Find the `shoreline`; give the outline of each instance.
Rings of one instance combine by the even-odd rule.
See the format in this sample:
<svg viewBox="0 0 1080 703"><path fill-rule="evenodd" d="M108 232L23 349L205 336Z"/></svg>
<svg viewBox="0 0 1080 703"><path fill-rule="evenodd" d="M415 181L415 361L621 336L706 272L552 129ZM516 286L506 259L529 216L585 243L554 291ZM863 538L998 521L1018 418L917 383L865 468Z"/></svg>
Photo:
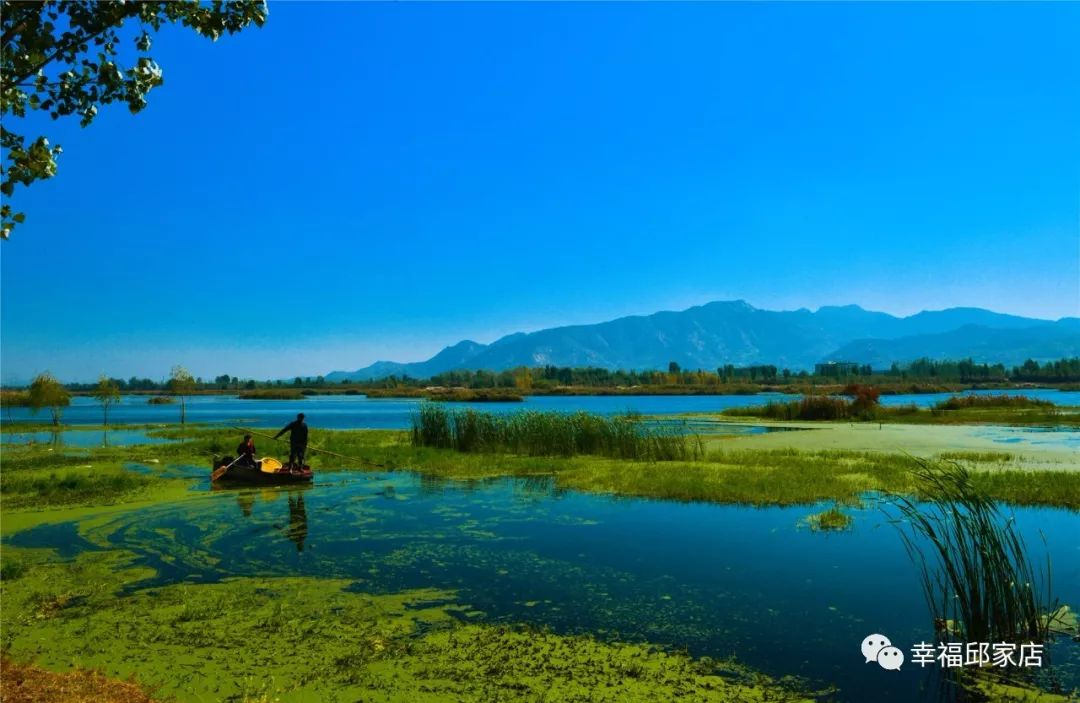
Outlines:
<svg viewBox="0 0 1080 703"><path fill-rule="evenodd" d="M879 389L882 395L922 395L987 390L1029 391L1040 390L1074 391L1080 389L1080 384L1073 382L948 382L942 383L920 380L881 384L864 378L825 383L801 382L760 384L738 383L711 385L563 386L524 389L503 387L479 388L430 386L424 387L375 388L357 385L329 386L265 386L254 389L235 389L205 388L191 391L185 396L235 396L253 400L298 400L297 395L306 397L349 395L377 398L409 398L443 394L468 393L527 397L534 396L749 396L765 394L797 395L811 392L838 396L850 383L861 383ZM123 390L122 396L173 397L166 389L150 390ZM94 390L70 390L72 397L91 397ZM24 388L2 387L0 393L20 393ZM288 398L271 398L274 393L289 394ZM21 407L25 405L8 402L3 406Z"/></svg>

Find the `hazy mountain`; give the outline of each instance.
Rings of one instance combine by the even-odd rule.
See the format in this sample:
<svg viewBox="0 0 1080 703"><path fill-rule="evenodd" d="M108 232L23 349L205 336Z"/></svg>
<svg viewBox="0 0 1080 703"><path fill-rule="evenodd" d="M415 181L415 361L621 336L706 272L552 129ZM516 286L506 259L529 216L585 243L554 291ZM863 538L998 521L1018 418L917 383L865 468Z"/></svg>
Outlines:
<svg viewBox="0 0 1080 703"><path fill-rule="evenodd" d="M467 339L454 345L445 348L429 360L423 362L401 363L390 361L378 361L365 368L353 373L335 371L326 376L327 380L334 382L346 379L365 379L386 377L392 375L408 375L415 378L426 378L447 370L466 368L485 368L481 366L474 367L470 361L487 347Z"/></svg>
<svg viewBox="0 0 1080 703"><path fill-rule="evenodd" d="M971 358L977 362L1003 363L1007 366L1019 365L1029 358L1041 362L1062 358L1080 356L1080 318L1065 318L1057 322L1028 327L999 329L978 325L967 325L951 331L938 334L916 335L892 339L864 339L854 341L835 351L831 357L871 364L875 368L887 367L894 361L902 362L924 357L937 360Z"/></svg>
<svg viewBox="0 0 1080 703"><path fill-rule="evenodd" d="M840 359L883 366L924 356L959 358L970 356L991 361L1045 359L1080 354L1080 326L1073 317L1054 322L1001 314L978 308L960 308L920 313L904 318L863 309L856 305L823 307L818 310L773 311L757 309L743 301L713 302L682 311L625 317L597 324L568 326L508 335L487 346L466 340L447 348L425 362L405 363L382 361L354 372L333 372L326 377L333 382L348 379L364 380L393 374L424 378L444 371L463 368L501 370L523 365L590 366L629 369L665 368L673 360L685 368L714 369L725 364L745 365L766 363L793 369L808 369L821 360Z"/></svg>

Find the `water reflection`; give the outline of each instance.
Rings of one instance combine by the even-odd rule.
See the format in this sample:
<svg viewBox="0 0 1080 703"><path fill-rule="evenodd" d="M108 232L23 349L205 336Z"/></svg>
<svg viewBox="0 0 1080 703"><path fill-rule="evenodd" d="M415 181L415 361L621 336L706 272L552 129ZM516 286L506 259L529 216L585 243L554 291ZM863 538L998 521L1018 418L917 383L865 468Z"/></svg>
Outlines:
<svg viewBox="0 0 1080 703"><path fill-rule="evenodd" d="M294 496L291 491L288 497L289 515L288 537L296 546L297 552L302 552L304 548L304 543L308 534L308 523L303 494L299 492Z"/></svg>
<svg viewBox="0 0 1080 703"><path fill-rule="evenodd" d="M234 499L243 519L252 519L255 514L256 503L260 497L264 504L277 503L282 492L286 492L287 512L287 523L273 523L274 528L284 534L295 546L298 553L303 552L309 529L307 511L304 499L304 492L310 490L311 486L300 486L284 489L238 490ZM215 486L213 490L227 491L236 489Z"/></svg>
<svg viewBox="0 0 1080 703"><path fill-rule="evenodd" d="M254 493L247 492L237 493L236 501L244 518L250 518L252 515L255 502L255 497Z"/></svg>

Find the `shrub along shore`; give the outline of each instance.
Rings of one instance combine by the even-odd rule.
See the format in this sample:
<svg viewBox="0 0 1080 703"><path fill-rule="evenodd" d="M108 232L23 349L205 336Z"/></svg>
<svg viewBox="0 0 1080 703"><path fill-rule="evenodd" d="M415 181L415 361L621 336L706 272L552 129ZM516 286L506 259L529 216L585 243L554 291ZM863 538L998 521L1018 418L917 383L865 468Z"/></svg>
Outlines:
<svg viewBox="0 0 1080 703"><path fill-rule="evenodd" d="M1051 402L1020 395L975 395L951 397L926 409L913 404L898 406L881 406L877 389L860 386L846 388L851 397L812 395L793 401L771 401L762 405L724 409L721 414L728 417L758 418L786 421L858 421L927 424L958 424L1059 425L1070 427L1080 427L1080 412L1074 408L1061 408Z"/></svg>

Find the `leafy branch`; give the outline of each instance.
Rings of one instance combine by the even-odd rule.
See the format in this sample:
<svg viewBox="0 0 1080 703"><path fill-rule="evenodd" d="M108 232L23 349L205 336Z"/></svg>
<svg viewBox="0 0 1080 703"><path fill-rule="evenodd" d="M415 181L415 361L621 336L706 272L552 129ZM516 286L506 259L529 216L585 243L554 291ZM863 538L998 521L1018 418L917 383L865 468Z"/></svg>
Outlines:
<svg viewBox="0 0 1080 703"><path fill-rule="evenodd" d="M53 119L78 114L83 128L92 123L102 105L124 101L133 115L146 107L149 91L163 84L163 71L149 54L152 44L151 32L157 32L163 24L180 24L211 40L265 23L268 11L264 0L247 0L202 2L198 0L117 2L96 2L88 0L50 0L40 3L0 2L0 115L22 118L30 111L44 111ZM9 118L0 129L0 148L4 153L0 177L0 192L8 201L17 188L54 176L62 150L40 135L28 143L26 136L13 129ZM0 208L0 238L5 238L26 218L6 201ZM131 20L142 26L134 40L130 58L122 57L121 29Z"/></svg>

